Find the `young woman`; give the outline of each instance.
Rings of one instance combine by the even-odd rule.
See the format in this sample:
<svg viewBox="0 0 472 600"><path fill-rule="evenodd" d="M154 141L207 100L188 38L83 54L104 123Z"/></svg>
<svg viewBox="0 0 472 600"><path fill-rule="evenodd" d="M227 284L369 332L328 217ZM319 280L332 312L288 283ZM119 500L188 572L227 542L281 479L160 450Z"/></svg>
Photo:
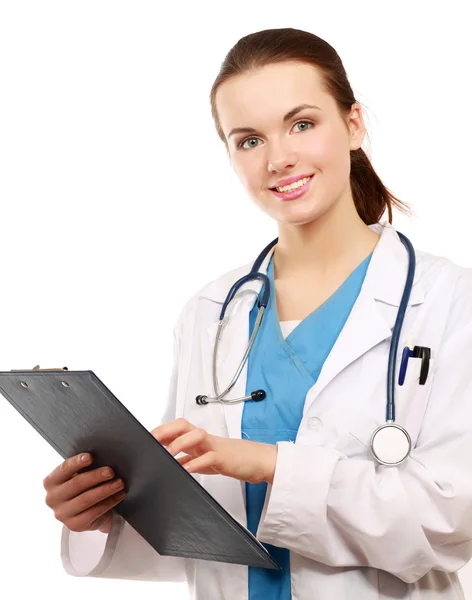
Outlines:
<svg viewBox="0 0 472 600"><path fill-rule="evenodd" d="M45 479L46 502L64 524L62 557L66 571L75 575L187 582L197 600L284 599L463 599L457 572L472 556L472 377L469 366L472 347L472 272L446 259L416 250L416 269L410 296L402 303L411 257L407 242L392 227L392 206L405 208L383 185L361 147L365 134L364 121L338 54L328 43L306 31L282 29L261 31L242 38L227 55L211 91L211 105L216 127L234 168L250 197L278 226L278 242L269 249L255 271L267 275L272 293L245 366L232 389L222 398L241 361L255 327L263 286L260 279L245 282L230 304L217 355L216 381L211 367L221 308L232 285L251 270L252 263L226 274L202 288L184 307L175 329L175 366L164 422L152 433L238 521L250 528L283 568L279 571L208 561L159 556L112 508L121 500L123 483L97 469L76 475L83 465L80 455L65 461ZM397 314L406 313L399 337L394 378L396 417L385 431L400 435L401 458L388 456L395 444L370 436L386 422L387 384L390 349L394 341ZM264 400L233 403L215 401L241 398L263 388ZM202 405L195 396L209 396ZM389 221L379 222L386 209Z"/></svg>

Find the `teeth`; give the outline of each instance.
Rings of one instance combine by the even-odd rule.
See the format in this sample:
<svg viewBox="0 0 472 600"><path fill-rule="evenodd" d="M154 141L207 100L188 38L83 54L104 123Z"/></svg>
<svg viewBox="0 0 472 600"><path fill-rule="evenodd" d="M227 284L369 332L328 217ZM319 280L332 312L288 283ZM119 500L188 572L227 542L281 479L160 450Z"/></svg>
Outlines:
<svg viewBox="0 0 472 600"><path fill-rule="evenodd" d="M308 181L309 181L310 177L306 177L298 181L286 186L278 187L275 189L279 192L284 193L282 192L292 191L302 186Z"/></svg>

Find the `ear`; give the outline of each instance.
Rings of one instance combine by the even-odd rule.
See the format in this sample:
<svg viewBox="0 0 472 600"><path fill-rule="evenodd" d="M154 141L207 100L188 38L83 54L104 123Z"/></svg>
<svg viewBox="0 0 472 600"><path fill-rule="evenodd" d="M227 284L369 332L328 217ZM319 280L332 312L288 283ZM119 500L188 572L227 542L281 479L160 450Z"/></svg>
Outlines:
<svg viewBox="0 0 472 600"><path fill-rule="evenodd" d="M350 114L348 118L348 125L350 132L350 150L356 150L361 147L365 137L366 132L365 127L363 116L362 108L357 102L352 105Z"/></svg>

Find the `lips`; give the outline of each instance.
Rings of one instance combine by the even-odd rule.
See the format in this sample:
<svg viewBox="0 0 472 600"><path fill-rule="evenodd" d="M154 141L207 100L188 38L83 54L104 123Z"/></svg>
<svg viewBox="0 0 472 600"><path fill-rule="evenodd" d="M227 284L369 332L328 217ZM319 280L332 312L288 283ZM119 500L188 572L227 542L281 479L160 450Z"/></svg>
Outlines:
<svg viewBox="0 0 472 600"><path fill-rule="evenodd" d="M274 190L278 187L283 187L291 184L301 180L305 178L310 177L310 178L314 175L312 174L302 174L298 175L292 176L291 177L280 180L273 186L268 189Z"/></svg>
<svg viewBox="0 0 472 600"><path fill-rule="evenodd" d="M308 181L303 185L299 187L294 190L286 192L279 192L275 189L269 189L275 196L277 198L282 201L286 201L295 200L301 197L310 189L311 183L314 178L314 175L309 177Z"/></svg>

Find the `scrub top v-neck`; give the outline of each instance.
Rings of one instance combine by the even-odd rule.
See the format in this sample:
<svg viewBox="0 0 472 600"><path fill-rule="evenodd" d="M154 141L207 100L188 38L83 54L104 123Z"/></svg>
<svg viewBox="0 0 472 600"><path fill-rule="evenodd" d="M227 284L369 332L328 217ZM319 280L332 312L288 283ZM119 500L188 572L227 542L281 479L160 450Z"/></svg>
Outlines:
<svg viewBox="0 0 472 600"><path fill-rule="evenodd" d="M267 271L271 289L270 299L248 360L246 394L255 389L265 389L266 398L259 402L249 401L244 404L241 429L243 439L272 444L282 441L295 441L302 416L305 399L309 390L315 385L324 363L346 322L362 286L372 254L370 254L347 278L339 288L325 302L299 323L287 323L290 332L285 339L278 319L275 297L273 258L271 258ZM265 544L266 548L282 567L281 571L252 567L248 567L249 600L291 600L290 569L289 550ZM267 490L267 483L251 484L246 482L246 510L248 529L256 536ZM252 332L257 314L256 302L249 316L249 336Z"/></svg>

